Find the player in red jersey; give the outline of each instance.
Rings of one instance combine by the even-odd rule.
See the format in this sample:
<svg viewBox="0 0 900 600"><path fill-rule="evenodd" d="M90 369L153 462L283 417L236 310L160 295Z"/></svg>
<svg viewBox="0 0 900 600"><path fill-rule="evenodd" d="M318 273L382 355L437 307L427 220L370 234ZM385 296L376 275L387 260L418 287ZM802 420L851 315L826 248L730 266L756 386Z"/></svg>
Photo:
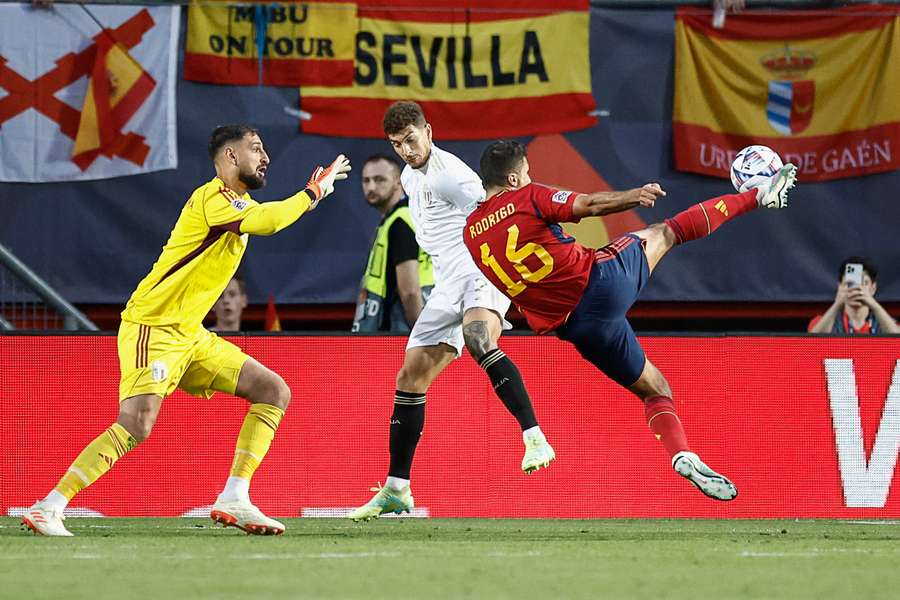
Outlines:
<svg viewBox="0 0 900 600"><path fill-rule="evenodd" d="M463 242L486 277L515 303L537 334L555 331L560 338L573 344L583 357L643 401L648 426L670 454L674 470L711 498L726 501L737 497L736 487L724 476L713 471L690 450L672 400L672 392L663 374L646 358L625 315L661 258L675 245L709 235L724 222L761 206L780 209L787 205L787 195L796 178L796 166L786 165L764 185L744 193L720 196L695 205L672 218L618 238L599 250L588 249L566 235L558 224L640 207L651 207L666 192L655 182L631 190L585 194L557 190L531 183L524 145L511 141L499 141L488 146L481 158L481 174L487 198L467 219Z"/></svg>

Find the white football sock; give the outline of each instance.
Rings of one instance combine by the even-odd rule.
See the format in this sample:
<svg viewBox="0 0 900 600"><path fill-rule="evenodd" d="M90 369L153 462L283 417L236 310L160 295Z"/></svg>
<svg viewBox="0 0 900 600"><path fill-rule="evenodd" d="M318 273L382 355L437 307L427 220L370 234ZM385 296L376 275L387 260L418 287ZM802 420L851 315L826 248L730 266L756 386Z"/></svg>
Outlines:
<svg viewBox="0 0 900 600"><path fill-rule="evenodd" d="M545 437L538 425L522 431L523 441L527 442L530 441L544 441Z"/></svg>
<svg viewBox="0 0 900 600"><path fill-rule="evenodd" d="M225 486L219 497L220 500L225 501L245 500L249 501L249 490L250 480L241 477L229 476Z"/></svg>
<svg viewBox="0 0 900 600"><path fill-rule="evenodd" d="M391 476L388 476L386 483L387 487L394 491L400 491L404 489L410 485L410 480L406 479L399 478Z"/></svg>
<svg viewBox="0 0 900 600"><path fill-rule="evenodd" d="M62 511L64 510L69 502L68 498L56 490L54 489L45 497L42 503L52 508Z"/></svg>

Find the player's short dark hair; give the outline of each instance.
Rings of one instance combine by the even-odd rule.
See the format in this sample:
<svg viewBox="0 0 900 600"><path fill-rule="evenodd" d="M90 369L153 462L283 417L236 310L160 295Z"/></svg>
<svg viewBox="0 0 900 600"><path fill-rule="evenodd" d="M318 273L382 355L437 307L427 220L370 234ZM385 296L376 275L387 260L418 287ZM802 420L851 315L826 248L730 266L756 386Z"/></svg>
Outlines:
<svg viewBox="0 0 900 600"><path fill-rule="evenodd" d="M847 258L841 263L838 275L838 282L843 280L845 268L847 264L861 264L865 273L867 273L873 283L877 281L878 269L877 265L872 260L867 257L861 256L852 256Z"/></svg>
<svg viewBox="0 0 900 600"><path fill-rule="evenodd" d="M484 151L480 160L481 179L485 188L492 186L501 187L506 184L508 175L518 169L527 154L525 146L517 141L509 140L502 140L491 143Z"/></svg>
<svg viewBox="0 0 900 600"><path fill-rule="evenodd" d="M394 157L383 153L377 153L368 157L363 164L363 168L370 163L382 161L386 162L394 168L398 176L399 176L402 170L402 167L398 160Z"/></svg>
<svg viewBox="0 0 900 600"><path fill-rule="evenodd" d="M411 101L398 101L389 106L383 118L383 130L386 135L397 134L407 127L411 125L418 127L425 127L426 121L423 110L418 103Z"/></svg>
<svg viewBox="0 0 900 600"><path fill-rule="evenodd" d="M214 129L210 137L208 144L208 152L211 159L214 161L218 153L227 143L240 140L249 135L259 135L258 130L246 124L230 124L218 126Z"/></svg>

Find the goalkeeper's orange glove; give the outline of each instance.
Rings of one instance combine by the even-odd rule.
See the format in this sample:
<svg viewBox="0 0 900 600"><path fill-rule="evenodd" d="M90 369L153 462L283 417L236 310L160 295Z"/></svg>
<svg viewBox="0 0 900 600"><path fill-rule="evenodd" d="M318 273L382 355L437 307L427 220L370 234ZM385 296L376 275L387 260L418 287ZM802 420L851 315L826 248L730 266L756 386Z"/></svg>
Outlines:
<svg viewBox="0 0 900 600"><path fill-rule="evenodd" d="M309 209L314 209L318 204L320 200L333 192L334 188L334 181L339 180L346 179L351 168L349 160L341 153L326 169L320 166L316 167L307 184L306 190L314 197Z"/></svg>

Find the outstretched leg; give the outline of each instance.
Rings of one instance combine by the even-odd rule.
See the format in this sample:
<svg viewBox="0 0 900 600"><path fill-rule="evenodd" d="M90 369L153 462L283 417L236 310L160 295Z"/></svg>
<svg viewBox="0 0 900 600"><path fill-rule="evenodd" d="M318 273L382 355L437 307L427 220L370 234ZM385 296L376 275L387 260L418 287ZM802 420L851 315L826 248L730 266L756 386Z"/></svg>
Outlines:
<svg viewBox="0 0 900 600"><path fill-rule="evenodd" d="M643 240L649 268L651 272L662 258L673 246L708 236L727 221L760 207L777 209L786 207L788 191L794 186L796 175L796 166L789 164L783 167L767 184L742 193L719 196L694 205L661 223L655 224L634 233Z"/></svg>
<svg viewBox="0 0 900 600"><path fill-rule="evenodd" d="M526 448L521 467L525 473L529 474L543 467L547 467L555 458L555 454L539 427L530 398L519 370L513 362L498 348L497 343L502 331L502 321L499 315L491 309L477 307L466 310L463 320L463 334L465 343L471 355L486 373L491 381L495 392L509 412L514 416L523 432L523 438Z"/></svg>
<svg viewBox="0 0 900 600"><path fill-rule="evenodd" d="M55 487L45 498L34 505L23 516L22 523L37 534L51 536L72 536L63 524L65 508L74 496L97 480L112 468L115 462L149 436L162 404L162 397L151 394L130 397L121 402L118 420L88 444L75 459Z"/></svg>
<svg viewBox="0 0 900 600"><path fill-rule="evenodd" d="M670 455L673 467L676 472L689 480L704 494L715 499L725 501L731 500L737 496L737 491L733 483L724 476L715 472L699 459L689 448L686 435L673 403L671 388L662 373L647 359L638 381L627 387L644 402L645 415L648 426Z"/></svg>

